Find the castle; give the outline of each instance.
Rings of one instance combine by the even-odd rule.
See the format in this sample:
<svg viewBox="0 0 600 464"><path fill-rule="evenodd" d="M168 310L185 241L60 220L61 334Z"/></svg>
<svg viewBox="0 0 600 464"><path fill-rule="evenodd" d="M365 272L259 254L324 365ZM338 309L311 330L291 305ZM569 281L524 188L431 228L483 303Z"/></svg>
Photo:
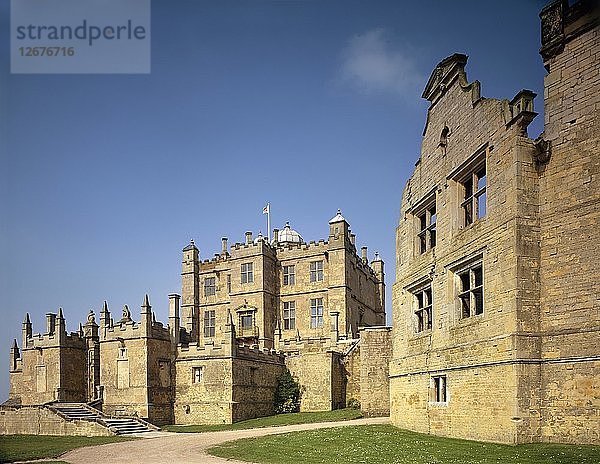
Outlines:
<svg viewBox="0 0 600 464"><path fill-rule="evenodd" d="M468 56L457 53L441 61L434 69L422 95L429 103L421 154L404 191L396 237L396 275L393 290L393 331L385 326L384 264L377 254L369 264L364 246L358 255L354 237L340 211L329 222L328 240L307 243L289 225L274 234L273 242L247 232L245 242L229 246L223 238L221 253L201 262L194 242L183 249L182 296L171 294L168 327L155 321L147 296L142 303L140 322L134 322L127 306L116 321L105 304L96 323L93 312L77 333L67 334L62 312L47 315L46 334L34 335L28 316L23 324L23 346L11 348L11 407L92 400L111 415L137 415L158 423L226 423L273 413L273 391L280 373L289 368L303 386L302 409L307 411L335 409L357 398L366 414L387 415L399 427L440 435L508 443L547 442L600 443L600 357L598 346L600 327L600 227L600 20L595 1L553 1L541 11L542 56L547 73L544 84L544 133L533 141L526 131L535 116L533 91L521 90L510 101L482 97L479 81L468 82L465 68Z"/></svg>
<svg viewBox="0 0 600 464"><path fill-rule="evenodd" d="M511 443L546 441L600 443L600 262L597 249L600 244L600 47L598 11L593 2L554 1L542 10L542 56L546 70L544 96L545 130L536 141L527 137L527 127L535 116L532 91L523 90L509 101L481 97L479 81L469 82L465 73L466 55L455 54L437 64L422 94L430 103L423 138L421 155L403 193L400 221L396 233L397 265L393 294L393 357L390 367L391 419L396 426L439 435Z"/></svg>
<svg viewBox="0 0 600 464"><path fill-rule="evenodd" d="M330 221L328 239L308 243L288 224L280 231L275 228L273 240L247 232L244 242L228 247L227 239L223 237L221 251L211 259L200 260L199 251L193 241L183 249L182 272L182 295L169 294L169 319L167 327L156 321L147 295L143 300L139 321L134 321L130 309L126 305L119 320L114 317L105 302L97 324L93 310L78 332L67 334L63 311L47 315L46 333L34 335L28 314L23 324L21 349L15 341L11 351L10 402L17 405L41 405L46 403L93 402L110 416L138 416L156 424L197 424L226 423L273 414L273 395L277 380L285 369L289 369L302 386L301 411L329 410L344 407L351 400L362 401L364 410L371 414L386 415L390 412L387 385L390 329L385 327L384 264L378 255L369 263L365 246L358 255L353 232L339 210ZM368 375L362 364L370 360L378 375ZM372 394L372 385L377 385L379 394ZM361 398L361 388L369 394Z"/></svg>

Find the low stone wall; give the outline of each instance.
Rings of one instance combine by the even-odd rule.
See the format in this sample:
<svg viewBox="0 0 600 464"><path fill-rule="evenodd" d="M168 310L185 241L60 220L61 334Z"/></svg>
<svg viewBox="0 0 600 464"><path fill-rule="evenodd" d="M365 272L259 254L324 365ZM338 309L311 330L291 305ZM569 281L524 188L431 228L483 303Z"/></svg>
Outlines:
<svg viewBox="0 0 600 464"><path fill-rule="evenodd" d="M94 422L77 420L75 421L68 421L42 406L27 406L29 407L11 408L0 408L0 434L4 435L15 434L48 435L104 436L114 435L108 429Z"/></svg>

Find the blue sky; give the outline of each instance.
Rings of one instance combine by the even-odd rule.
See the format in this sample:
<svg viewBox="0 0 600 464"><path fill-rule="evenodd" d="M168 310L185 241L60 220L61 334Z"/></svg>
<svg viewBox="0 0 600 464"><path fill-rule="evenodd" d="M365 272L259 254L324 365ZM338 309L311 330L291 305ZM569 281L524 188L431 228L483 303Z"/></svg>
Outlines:
<svg viewBox="0 0 600 464"><path fill-rule="evenodd" d="M63 308L69 330L75 330L90 309L99 310L104 299L117 314L124 303L138 312L144 293L148 293L159 320L167 321L167 293L180 292L181 249L194 237L204 258L219 252L222 235L240 243L246 230L267 232L262 209L268 200L272 209L272 227L282 227L287 220L309 241L328 237L328 221L339 207L357 235L357 246L368 245L370 258L378 250L386 263L388 297L394 278L394 238L402 189L418 157L427 106L420 96L431 71L440 60L456 51L469 55L467 78L481 81L483 97L511 98L523 87L537 92L536 109L542 114L543 67L539 55L539 13L544 1L385 2L381 1L152 1L151 70L149 75L11 75L9 67L9 2L0 2L0 309L3 321L0 327L0 402L8 396L8 353L13 337L19 340L25 311L31 314L35 332L44 331L44 313ZM530 127L530 135L539 135L543 114Z"/></svg>

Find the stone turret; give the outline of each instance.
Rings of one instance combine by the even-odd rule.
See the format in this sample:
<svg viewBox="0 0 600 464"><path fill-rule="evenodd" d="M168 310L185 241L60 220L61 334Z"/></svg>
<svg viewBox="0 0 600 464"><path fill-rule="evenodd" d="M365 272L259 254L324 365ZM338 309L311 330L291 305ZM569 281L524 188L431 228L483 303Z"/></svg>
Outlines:
<svg viewBox="0 0 600 464"><path fill-rule="evenodd" d="M182 272L182 294L183 296L181 304L181 323L188 333L189 337L192 341L199 341L199 335L198 331L199 323L199 309L200 299L199 276L199 251L192 239L189 245L183 249Z"/></svg>
<svg viewBox="0 0 600 464"><path fill-rule="evenodd" d="M145 294L141 307L141 319L140 323L147 336L151 334L153 321L151 306L149 300L148 294Z"/></svg>
<svg viewBox="0 0 600 464"><path fill-rule="evenodd" d="M22 346L25 347L27 346L27 340L32 337L32 324L30 318L29 313L26 313L26 315L22 325Z"/></svg>

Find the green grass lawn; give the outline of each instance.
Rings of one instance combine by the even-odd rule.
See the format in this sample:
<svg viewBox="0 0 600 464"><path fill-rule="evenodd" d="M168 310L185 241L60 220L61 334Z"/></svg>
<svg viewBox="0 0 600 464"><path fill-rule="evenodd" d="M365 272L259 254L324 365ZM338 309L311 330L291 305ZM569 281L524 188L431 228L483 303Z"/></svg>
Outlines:
<svg viewBox="0 0 600 464"><path fill-rule="evenodd" d="M56 436L30 435L0 435L0 462L7 462L49 458L54 458L69 450L85 446L97 445L115 442L131 440L133 438L127 438L115 436L101 437ZM59 461L48 461L51 462L61 462Z"/></svg>
<svg viewBox="0 0 600 464"><path fill-rule="evenodd" d="M209 449L210 454L222 457L267 464L302 463L340 463L357 464L361 463L384 464L440 464L444 463L477 464L505 463L518 464L596 464L600 462L600 447L550 444L532 444L513 446L436 437L402 430L389 425L373 425L369 426L344 427L289 433L234 441Z"/></svg>
<svg viewBox="0 0 600 464"><path fill-rule="evenodd" d="M348 408L331 411L317 412L306 412L283 414L247 420L231 424L205 425L169 425L162 428L167 431L190 433L231 430L239 430L246 429L309 423L339 421L355 419L362 417L362 413L358 410Z"/></svg>

